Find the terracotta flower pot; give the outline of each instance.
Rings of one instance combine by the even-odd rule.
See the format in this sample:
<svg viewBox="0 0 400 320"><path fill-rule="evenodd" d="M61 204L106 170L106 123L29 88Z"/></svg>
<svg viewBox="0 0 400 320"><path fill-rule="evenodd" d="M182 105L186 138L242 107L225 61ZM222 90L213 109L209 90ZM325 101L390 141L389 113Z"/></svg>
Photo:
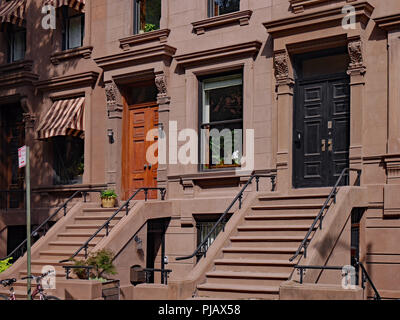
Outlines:
<svg viewBox="0 0 400 320"><path fill-rule="evenodd" d="M101 199L102 207L105 208L111 208L115 207L116 199L112 197L108 197L110 198L103 198Z"/></svg>

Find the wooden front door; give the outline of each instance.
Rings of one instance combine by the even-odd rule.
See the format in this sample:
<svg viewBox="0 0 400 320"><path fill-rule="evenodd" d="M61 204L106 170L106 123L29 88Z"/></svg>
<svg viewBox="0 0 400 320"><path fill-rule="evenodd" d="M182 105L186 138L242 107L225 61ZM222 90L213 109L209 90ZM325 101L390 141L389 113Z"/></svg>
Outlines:
<svg viewBox="0 0 400 320"><path fill-rule="evenodd" d="M344 168L349 167L350 121L350 95L349 78L345 75L336 75L324 79L297 81L295 91L293 146L294 156L293 167L294 187L316 187L333 186Z"/></svg>
<svg viewBox="0 0 400 320"><path fill-rule="evenodd" d="M146 141L147 134L150 130L158 128L158 105L154 102L137 105L129 106L127 115L128 123L128 127L126 132L128 136L127 147L127 151L125 171L125 197L126 199L138 189L145 187L157 187L157 174L158 164L151 164L146 157L146 152L152 144L157 143L158 136L154 136L154 141ZM157 199L157 190L153 191L149 191L148 196L149 199ZM144 193L142 192L134 199L144 199ZM157 152L154 154L157 156Z"/></svg>

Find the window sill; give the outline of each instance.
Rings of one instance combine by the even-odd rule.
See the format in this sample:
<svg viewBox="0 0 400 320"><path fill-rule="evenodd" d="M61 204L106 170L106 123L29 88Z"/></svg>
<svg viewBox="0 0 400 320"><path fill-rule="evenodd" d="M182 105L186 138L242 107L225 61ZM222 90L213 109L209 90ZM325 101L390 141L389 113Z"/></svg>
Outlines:
<svg viewBox="0 0 400 320"><path fill-rule="evenodd" d="M252 14L252 10L246 10L244 11L240 11L222 15L195 22L192 23L194 32L198 35L204 34L206 30L212 28L232 24L239 23L240 26L248 25Z"/></svg>
<svg viewBox="0 0 400 320"><path fill-rule="evenodd" d="M33 66L33 61L31 60L21 60L13 62L12 62L1 65L0 66L0 74L13 73L13 72L22 71L31 71Z"/></svg>
<svg viewBox="0 0 400 320"><path fill-rule="evenodd" d="M92 50L93 52L93 47L91 46L87 46L85 47L81 47L57 52L53 54L50 58L52 64L57 65L61 63L61 61L73 59L78 58L82 58L87 59L91 58Z"/></svg>
<svg viewBox="0 0 400 320"><path fill-rule="evenodd" d="M328 0L289 0L292 12L296 14L296 13L300 13L304 12L305 9L309 7L314 7L322 4L326 2L328 2ZM346 0L348 3L356 1L357 0Z"/></svg>
<svg viewBox="0 0 400 320"><path fill-rule="evenodd" d="M170 31L169 29L159 29L161 30L157 30L146 32L141 34L137 34L127 37L120 39L119 38L120 46L124 51L126 51L130 49L130 47L143 43L148 42L158 41L159 43L163 43L167 42L167 41Z"/></svg>

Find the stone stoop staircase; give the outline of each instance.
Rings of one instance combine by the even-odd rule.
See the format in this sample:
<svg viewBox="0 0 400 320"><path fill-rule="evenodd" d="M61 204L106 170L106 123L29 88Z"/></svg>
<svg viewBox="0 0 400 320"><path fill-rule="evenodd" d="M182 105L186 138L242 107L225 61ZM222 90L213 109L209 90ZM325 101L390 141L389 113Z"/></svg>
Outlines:
<svg viewBox="0 0 400 320"><path fill-rule="evenodd" d="M32 274L36 276L42 274L42 268L47 265L55 266L56 274L56 279L66 279L65 269L61 265L67 265L72 263L61 263L58 261L70 258L89 238L99 227L103 225L108 218L115 212L117 208L101 208L99 204L91 203L86 203L78 214L74 217L73 222L69 221L55 237L50 237L44 249L32 254L31 270ZM26 299L27 291L27 280L19 280L13 285L17 299ZM102 230L89 244L89 253L105 235L105 230ZM18 279L27 276L26 265L25 261L24 268L15 272L12 277ZM124 217L125 211L118 214L110 223L109 231ZM79 260L84 258L84 250L74 258ZM4 294L8 294L8 288L0 287L0 293ZM32 293L37 282L32 280ZM26 255L19 259L26 259Z"/></svg>
<svg viewBox="0 0 400 320"><path fill-rule="evenodd" d="M256 203L250 207L243 220L236 228L230 237L230 245L222 249L223 257L214 261L213 271L206 273L206 282L197 286L195 299L209 298L228 299L279 299L279 287L280 283L287 280L300 257L292 262L288 260L296 251L329 194L312 194L314 195L284 196L259 196Z"/></svg>

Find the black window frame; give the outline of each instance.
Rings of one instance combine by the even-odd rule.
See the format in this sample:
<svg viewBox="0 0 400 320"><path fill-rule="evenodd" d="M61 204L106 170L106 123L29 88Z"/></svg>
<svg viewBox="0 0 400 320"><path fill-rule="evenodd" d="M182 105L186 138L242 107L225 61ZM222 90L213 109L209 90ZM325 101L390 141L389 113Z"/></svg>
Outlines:
<svg viewBox="0 0 400 320"><path fill-rule="evenodd" d="M68 50L75 49L83 46L83 44L85 33L85 14L78 11L75 13L71 15L69 9L71 9L67 6L62 6L61 8L63 25L62 34L62 49L63 51ZM75 18L77 17L81 17L81 30L80 45L75 47L70 47L69 44L69 34L70 20Z"/></svg>

